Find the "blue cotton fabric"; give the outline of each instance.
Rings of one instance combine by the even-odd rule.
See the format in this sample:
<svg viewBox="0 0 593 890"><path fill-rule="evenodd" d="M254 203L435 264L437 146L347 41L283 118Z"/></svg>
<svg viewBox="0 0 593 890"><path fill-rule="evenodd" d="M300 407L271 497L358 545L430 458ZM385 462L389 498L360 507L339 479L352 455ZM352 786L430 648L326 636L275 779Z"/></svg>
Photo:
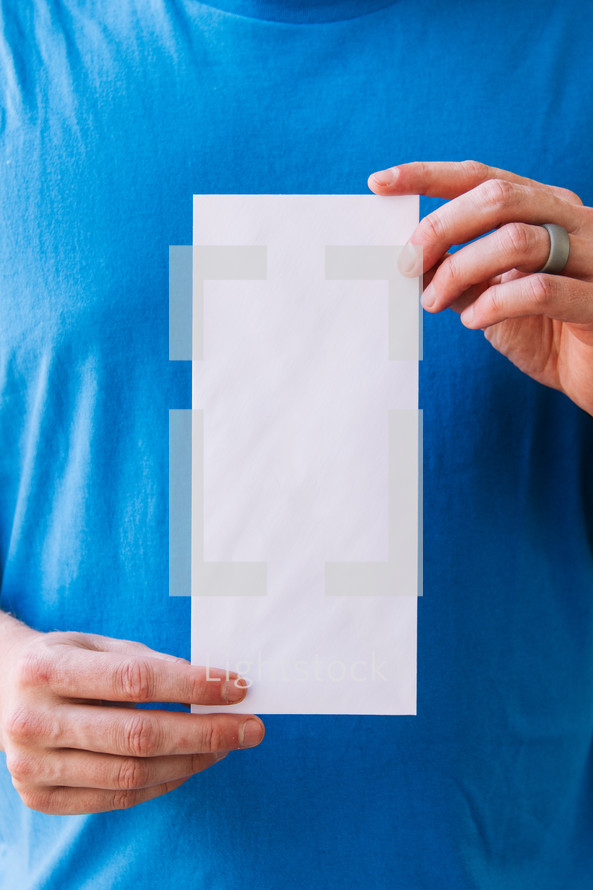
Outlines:
<svg viewBox="0 0 593 890"><path fill-rule="evenodd" d="M39 630L77 630L142 641L158 650L189 657L190 599L168 597L168 410L191 407L190 363L168 361L168 245L191 243L193 193L366 193L369 173L403 161L475 159L572 190L593 206L592 6L571 0L516 3L353 0L221 0L214 6L188 0L30 0L0 1L0 605ZM72 817L42 815L23 806L0 754L0 887L7 890L186 888L273 890L280 887L486 890L589 890L593 885L593 420L561 394L533 382L448 311L425 317L420 403L424 413L424 596L418 602L418 714L412 717L276 716L266 718L267 735L259 748L235 753L166 796L127 811ZM440 202L422 198L423 215Z"/></svg>

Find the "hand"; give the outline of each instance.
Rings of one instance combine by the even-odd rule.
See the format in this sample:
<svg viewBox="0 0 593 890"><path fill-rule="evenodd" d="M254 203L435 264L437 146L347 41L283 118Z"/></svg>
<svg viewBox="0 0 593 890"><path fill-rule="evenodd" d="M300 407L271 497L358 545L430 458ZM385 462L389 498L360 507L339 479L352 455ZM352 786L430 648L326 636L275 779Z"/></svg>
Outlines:
<svg viewBox="0 0 593 890"><path fill-rule="evenodd" d="M234 714L199 715L160 710L133 709L138 702L169 702L217 705L242 701L247 691L237 674L214 669L192 666L184 660L159 653L139 643L80 633L39 633L3 615L15 625L6 645L5 633L0 657L0 746L5 752L14 785L27 807L50 814L80 814L126 808L171 791L185 782L190 776L213 765L230 750L259 744L264 735L264 725L257 717ZM220 677L219 683L206 677Z"/></svg>
<svg viewBox="0 0 593 890"><path fill-rule="evenodd" d="M423 308L436 313L448 307L461 314L461 322L470 329L482 329L488 341L525 373L545 385L560 390L582 408L593 415L593 208L584 207L577 195L567 189L546 185L470 160L462 163L407 163L370 175L367 185L379 195L422 194L451 200L421 220L409 243L422 246L424 279ZM537 273L548 259L550 239L542 223L557 223L569 231L570 255L564 271L558 275ZM450 255L448 247L478 239ZM407 274L421 273L410 267Z"/></svg>

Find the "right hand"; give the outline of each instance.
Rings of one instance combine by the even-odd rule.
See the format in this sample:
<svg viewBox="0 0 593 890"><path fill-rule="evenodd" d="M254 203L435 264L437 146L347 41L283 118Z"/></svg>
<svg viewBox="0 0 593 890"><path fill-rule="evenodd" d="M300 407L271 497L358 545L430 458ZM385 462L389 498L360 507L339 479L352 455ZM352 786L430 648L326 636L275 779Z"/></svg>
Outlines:
<svg viewBox="0 0 593 890"><path fill-rule="evenodd" d="M127 808L169 792L184 783L190 776L213 765L230 750L258 745L266 730L258 717L235 714L188 714L163 710L134 709L139 702L168 702L213 705L237 703L245 697L246 687L236 673L190 665L187 661L155 651L139 643L82 633L41 633L19 625L8 645L4 645L0 661L0 749L4 750L14 785L27 807L49 814L79 814Z"/></svg>

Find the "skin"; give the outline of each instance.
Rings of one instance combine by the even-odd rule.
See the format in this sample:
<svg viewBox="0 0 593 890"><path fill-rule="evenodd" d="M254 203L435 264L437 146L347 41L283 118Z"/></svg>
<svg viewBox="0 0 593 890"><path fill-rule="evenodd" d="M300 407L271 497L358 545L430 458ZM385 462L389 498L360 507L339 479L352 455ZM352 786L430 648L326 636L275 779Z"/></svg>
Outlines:
<svg viewBox="0 0 593 890"><path fill-rule="evenodd" d="M191 714L133 709L139 702L170 702L215 705L241 701L247 693L236 673L224 684L225 672L211 668L208 674L221 682L208 681L206 669L150 649L140 643L88 634L37 632L0 611L0 748L5 751L14 786L27 806L40 812L66 814L98 812L130 807L169 792L234 750L259 744L266 730L258 717L233 714ZM378 195L424 194L449 201L421 221L408 242L422 247L423 268L400 269L404 274L424 276L423 307L433 313L452 308L467 328L481 330L493 346L533 379L564 393L582 409L593 415L593 211L568 189L550 186L472 161L460 163L408 163L372 174L367 185ZM557 222L568 230L572 251L562 275L538 274L549 253L549 236L542 223ZM472 241L451 255L450 247Z"/></svg>
<svg viewBox="0 0 593 890"><path fill-rule="evenodd" d="M449 307L458 313L465 327L483 331L489 343L534 380L561 391L585 411L593 415L593 208L585 207L579 197L567 189L551 186L473 161L459 162L412 162L371 174L367 186L378 195L420 194L450 200L420 221L408 243L422 247L423 269L409 269L407 274L424 274L422 305L429 312L438 313ZM548 258L550 241L542 223L557 223L569 231L570 255L565 270L560 275L537 274ZM450 247L472 241L451 255Z"/></svg>

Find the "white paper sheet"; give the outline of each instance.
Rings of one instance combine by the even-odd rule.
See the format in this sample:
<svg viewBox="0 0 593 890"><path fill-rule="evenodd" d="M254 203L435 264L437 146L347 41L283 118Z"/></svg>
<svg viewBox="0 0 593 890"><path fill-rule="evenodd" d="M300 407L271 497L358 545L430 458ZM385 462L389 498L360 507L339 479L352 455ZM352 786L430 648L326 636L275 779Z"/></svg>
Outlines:
<svg viewBox="0 0 593 890"><path fill-rule="evenodd" d="M193 706L195 712L343 714L414 714L416 710L416 623L419 586L419 432L418 387L419 334L418 281L398 275L396 256L418 222L418 198L367 195L194 195L192 527L192 663L238 671L252 684L243 704L229 707Z"/></svg>

